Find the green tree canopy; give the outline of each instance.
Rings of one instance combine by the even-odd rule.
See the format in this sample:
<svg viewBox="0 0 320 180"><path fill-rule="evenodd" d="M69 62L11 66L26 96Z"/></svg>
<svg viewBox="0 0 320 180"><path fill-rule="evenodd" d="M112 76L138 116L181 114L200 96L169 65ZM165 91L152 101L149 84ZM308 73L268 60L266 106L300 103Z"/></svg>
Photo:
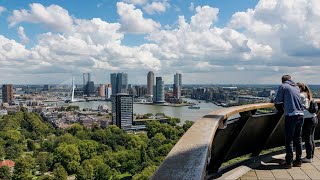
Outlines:
<svg viewBox="0 0 320 180"><path fill-rule="evenodd" d="M15 144L20 143L23 141L24 137L21 135L20 131L16 130L7 130L3 132L1 132L1 137L6 141L7 145L11 145Z"/></svg>
<svg viewBox="0 0 320 180"><path fill-rule="evenodd" d="M56 140L56 144L59 145L60 143L73 144L78 143L76 142L80 141L71 134L67 133L63 135L58 137Z"/></svg>
<svg viewBox="0 0 320 180"><path fill-rule="evenodd" d="M82 163L81 167L79 167L78 171L79 173L77 175L77 180L93 180L95 179L94 168L92 164L88 161L87 160Z"/></svg>
<svg viewBox="0 0 320 180"><path fill-rule="evenodd" d="M183 128L185 132L195 123L192 121L187 120L185 123L184 125L183 123Z"/></svg>
<svg viewBox="0 0 320 180"><path fill-rule="evenodd" d="M76 145L74 144L69 144L63 143L59 145L55 152L55 162L60 163L65 167L68 173L72 173L76 170L78 165L79 165L80 159L80 153Z"/></svg>
<svg viewBox="0 0 320 180"><path fill-rule="evenodd" d="M179 123L181 122L179 118L171 118L168 120L168 124L172 125L170 126L175 126Z"/></svg>
<svg viewBox="0 0 320 180"><path fill-rule="evenodd" d="M6 149L6 158L9 159L15 159L19 158L22 153L23 153L24 149L24 145L20 144L15 144L8 146Z"/></svg>
<svg viewBox="0 0 320 180"><path fill-rule="evenodd" d="M81 131L85 128L83 126L78 123L76 123L71 126L72 127L67 128L67 132L73 135L74 135L79 131Z"/></svg>
<svg viewBox="0 0 320 180"><path fill-rule="evenodd" d="M66 180L68 175L66 171L62 165L60 164L56 164L54 169L53 172L54 180Z"/></svg>
<svg viewBox="0 0 320 180"><path fill-rule="evenodd" d="M38 114L33 113L29 113L25 115L25 121L23 125L22 126L30 132L34 132L37 136L45 136L48 132L49 134L50 130L49 126L45 123L44 122ZM37 138L36 136L35 138Z"/></svg>
<svg viewBox="0 0 320 180"><path fill-rule="evenodd" d="M136 134L128 133L112 124L105 129L98 128L88 129L79 124L75 124L66 130L53 127L44 121L38 114L25 111L12 114L0 117L0 157L11 159L16 162L16 167L12 179L44 179L48 180L57 179L67 179L68 173L76 175L76 179L119 179L123 178L132 179L148 179L185 131L194 123L188 120L183 126L179 126L180 120L176 118L170 118L167 124L156 121L148 122L146 132L140 132ZM4 166L0 171L0 180L8 176L7 171ZM54 173L48 175L50 171Z"/></svg>
<svg viewBox="0 0 320 180"><path fill-rule="evenodd" d="M30 155L27 155L19 157L15 163L14 178L15 179L32 179L33 177L33 175L36 170L36 166L35 159Z"/></svg>
<svg viewBox="0 0 320 180"><path fill-rule="evenodd" d="M153 166L149 166L143 169L143 171L141 173L134 175L132 179L135 180L149 180L150 178L156 170L157 168L157 166L151 165Z"/></svg>
<svg viewBox="0 0 320 180"><path fill-rule="evenodd" d="M105 164L103 164L99 166L98 167L96 174L96 179L103 180L109 180L112 176L112 170L111 172L110 167Z"/></svg>
<svg viewBox="0 0 320 180"><path fill-rule="evenodd" d="M53 165L53 158L54 158L52 153L46 152L39 152L36 156L36 163L37 163L39 167L39 171L42 173L44 173L48 171Z"/></svg>
<svg viewBox="0 0 320 180"><path fill-rule="evenodd" d="M89 159L94 156L96 155L98 147L98 143L96 141L88 140L84 140L77 143L77 145L79 150L80 156L82 161L88 159Z"/></svg>
<svg viewBox="0 0 320 180"><path fill-rule="evenodd" d="M151 139L150 145L154 148L158 148L159 147L166 141L166 137L161 133L158 133L153 137Z"/></svg>
<svg viewBox="0 0 320 180"><path fill-rule="evenodd" d="M4 166L0 167L0 179L3 180L11 180L12 179L9 167L7 166Z"/></svg>

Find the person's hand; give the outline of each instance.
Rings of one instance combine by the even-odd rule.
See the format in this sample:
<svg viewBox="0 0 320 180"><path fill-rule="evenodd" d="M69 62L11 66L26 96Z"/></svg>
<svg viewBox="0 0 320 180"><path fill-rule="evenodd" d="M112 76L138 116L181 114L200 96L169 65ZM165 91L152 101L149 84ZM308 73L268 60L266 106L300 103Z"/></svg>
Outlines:
<svg viewBox="0 0 320 180"><path fill-rule="evenodd" d="M283 103L279 103L281 104L275 104L275 108L276 108L278 112L283 113L284 113Z"/></svg>

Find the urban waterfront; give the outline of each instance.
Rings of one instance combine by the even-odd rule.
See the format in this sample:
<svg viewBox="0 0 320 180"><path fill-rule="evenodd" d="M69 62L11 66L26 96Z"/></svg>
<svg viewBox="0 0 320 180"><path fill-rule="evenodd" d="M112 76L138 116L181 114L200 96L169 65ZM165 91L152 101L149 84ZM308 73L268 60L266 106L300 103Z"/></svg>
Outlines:
<svg viewBox="0 0 320 180"><path fill-rule="evenodd" d="M181 124L183 124L186 120L195 121L210 112L218 109L223 108L212 103L201 100L202 101L194 101L196 100L186 98L185 100L189 102L194 102L199 104L196 105L200 107L200 109L189 109L188 106L177 107L165 106L154 105L138 104L134 104L133 107L133 112L137 114L156 113L163 113L169 116L182 119L181 120ZM97 109L99 105L106 105L110 108L112 107L111 102L103 101L92 101L88 102L76 102L72 103L72 105L76 105L80 107L80 109L86 108L93 109Z"/></svg>

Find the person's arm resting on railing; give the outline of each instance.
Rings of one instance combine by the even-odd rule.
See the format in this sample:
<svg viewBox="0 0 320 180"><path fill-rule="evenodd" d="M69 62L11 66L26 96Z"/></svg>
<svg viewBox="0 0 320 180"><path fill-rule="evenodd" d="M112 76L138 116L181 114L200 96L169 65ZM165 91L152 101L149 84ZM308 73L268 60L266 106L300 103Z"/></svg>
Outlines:
<svg viewBox="0 0 320 180"><path fill-rule="evenodd" d="M275 107L278 111L283 112L284 112L283 106L284 98L284 89L282 85L278 88L278 91L274 100Z"/></svg>

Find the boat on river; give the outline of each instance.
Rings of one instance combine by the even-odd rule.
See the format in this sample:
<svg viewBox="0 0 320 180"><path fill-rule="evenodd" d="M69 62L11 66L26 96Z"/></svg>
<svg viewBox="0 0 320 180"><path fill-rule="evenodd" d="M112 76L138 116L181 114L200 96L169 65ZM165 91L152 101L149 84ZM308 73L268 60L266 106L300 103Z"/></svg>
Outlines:
<svg viewBox="0 0 320 180"><path fill-rule="evenodd" d="M190 109L201 109L199 108L201 107L197 106L192 105L192 106L187 107Z"/></svg>

